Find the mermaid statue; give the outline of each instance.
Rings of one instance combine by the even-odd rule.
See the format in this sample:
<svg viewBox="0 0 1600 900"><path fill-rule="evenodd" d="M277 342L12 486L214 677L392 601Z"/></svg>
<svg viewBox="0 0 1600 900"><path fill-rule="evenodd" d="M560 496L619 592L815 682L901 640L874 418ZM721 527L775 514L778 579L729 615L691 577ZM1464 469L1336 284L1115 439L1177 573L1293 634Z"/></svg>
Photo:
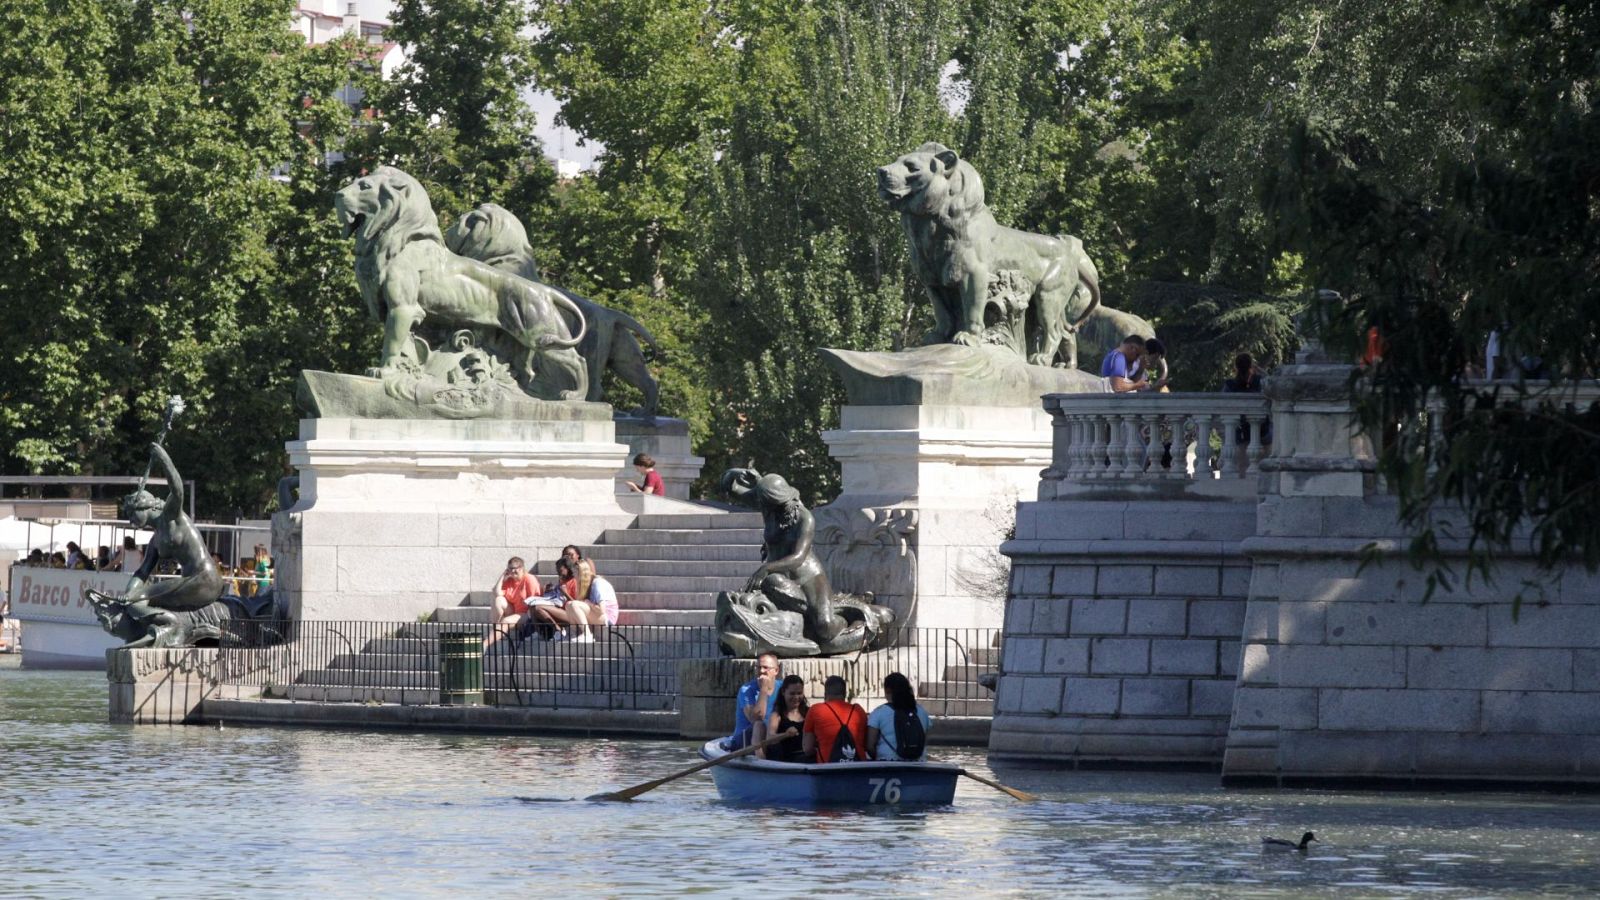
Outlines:
<svg viewBox="0 0 1600 900"><path fill-rule="evenodd" d="M747 580L743 591L722 591L717 598L716 626L723 651L738 657L752 657L767 651L785 657L833 655L877 648L890 636L895 616L890 608L872 603L872 595L835 594L813 548L815 525L811 512L800 502L800 493L777 474L763 475L751 468L727 469L720 481L721 491L733 501L759 509L763 518L763 562Z"/></svg>

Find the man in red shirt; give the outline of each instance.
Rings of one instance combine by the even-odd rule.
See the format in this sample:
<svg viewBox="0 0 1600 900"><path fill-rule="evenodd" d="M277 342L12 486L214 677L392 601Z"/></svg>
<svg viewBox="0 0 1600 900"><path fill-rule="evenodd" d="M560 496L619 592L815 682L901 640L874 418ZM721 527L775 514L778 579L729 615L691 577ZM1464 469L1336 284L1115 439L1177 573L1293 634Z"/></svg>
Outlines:
<svg viewBox="0 0 1600 900"><path fill-rule="evenodd" d="M495 625L485 643L486 649L499 642L529 613L528 601L540 594L539 583L526 571L524 561L521 557L511 557L498 585L491 612L491 623Z"/></svg>
<svg viewBox="0 0 1600 900"><path fill-rule="evenodd" d="M802 726L802 751L819 762L867 760L866 743L867 714L858 704L846 702L846 683L841 676L829 676L824 683L824 702L811 707ZM841 739L841 732L848 733L848 740Z"/></svg>

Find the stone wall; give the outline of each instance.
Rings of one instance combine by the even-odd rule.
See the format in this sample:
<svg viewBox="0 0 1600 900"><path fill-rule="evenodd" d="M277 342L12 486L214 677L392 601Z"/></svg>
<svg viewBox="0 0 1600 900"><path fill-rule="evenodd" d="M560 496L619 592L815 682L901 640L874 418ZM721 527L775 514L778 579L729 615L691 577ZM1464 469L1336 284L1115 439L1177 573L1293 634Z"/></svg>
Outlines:
<svg viewBox="0 0 1600 900"><path fill-rule="evenodd" d="M1397 555L1386 562L1360 565L1374 534L1399 532L1394 500L1387 497L1275 497L1262 504L1262 535L1245 544L1255 563L1246 619L1243 662L1224 768L1225 782L1299 784L1332 781L1600 782L1600 579L1574 568L1555 580L1537 574L1526 562L1510 557L1499 562L1494 582L1426 597L1426 576L1399 557L1405 542L1397 537L1377 540L1375 548ZM1524 594L1521 610L1513 614L1514 596Z"/></svg>
<svg viewBox="0 0 1600 900"><path fill-rule="evenodd" d="M1230 501L1158 500L1108 501L1057 500L1019 505L1017 537L1002 547L1012 561L1012 582L1005 622L1001 677L990 745L992 756L1074 763L1175 763L1214 765L1220 763L1232 707L1249 570L1238 544L1254 530L1254 505Z"/></svg>
<svg viewBox="0 0 1600 900"><path fill-rule="evenodd" d="M218 652L215 648L153 649L119 649L106 652L109 695L109 721L115 724L184 724L199 720L201 705L206 699L224 697L236 699L241 695L241 687L219 684Z"/></svg>

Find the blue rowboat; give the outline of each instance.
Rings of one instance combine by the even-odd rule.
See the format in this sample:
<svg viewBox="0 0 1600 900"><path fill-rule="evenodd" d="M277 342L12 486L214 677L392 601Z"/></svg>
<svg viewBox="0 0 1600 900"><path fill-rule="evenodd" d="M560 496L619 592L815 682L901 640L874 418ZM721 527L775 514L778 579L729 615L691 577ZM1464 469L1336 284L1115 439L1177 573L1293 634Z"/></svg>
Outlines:
<svg viewBox="0 0 1600 900"><path fill-rule="evenodd" d="M740 803L805 806L935 805L948 805L953 802L956 781L963 769L951 764L924 762L874 761L822 764L800 764L764 760L749 755L709 769L722 799ZM699 754L708 761L727 754L722 737L705 743Z"/></svg>

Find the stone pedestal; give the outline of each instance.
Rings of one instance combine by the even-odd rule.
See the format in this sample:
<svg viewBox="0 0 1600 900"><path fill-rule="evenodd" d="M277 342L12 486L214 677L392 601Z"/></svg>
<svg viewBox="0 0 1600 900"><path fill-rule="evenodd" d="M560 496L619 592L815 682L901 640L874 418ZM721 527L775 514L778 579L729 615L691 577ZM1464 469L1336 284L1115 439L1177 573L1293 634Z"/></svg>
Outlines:
<svg viewBox="0 0 1600 900"><path fill-rule="evenodd" d="M850 402L841 413L841 427L822 435L842 470L842 494L832 503L817 510L816 548L837 590L871 591L909 627L998 627L1001 623L1009 566L997 549L1013 530L1016 502L1036 495L1040 471L1051 463L1052 422L1042 405L1042 394L1103 391L1104 380L1080 371L1031 366L1005 348L934 345L897 353L863 353L829 349L820 351L842 380Z"/></svg>
<svg viewBox="0 0 1600 900"><path fill-rule="evenodd" d="M203 700L229 693L236 699L240 688L219 684L218 650L212 648L186 648L182 649L115 649L106 651L106 666L109 694L109 721L114 724L183 724L197 720Z"/></svg>
<svg viewBox="0 0 1600 900"><path fill-rule="evenodd" d="M277 589L288 593L295 618L328 620L411 620L442 606L458 606L469 592L492 590L510 555L523 556L529 564L558 556L562 545L593 543L606 528L626 527L633 518L616 504L615 475L628 456L627 446L617 443L609 405L587 403L547 403L539 420L429 420L312 418L301 420L299 439L286 445L300 477L298 503L273 518Z"/></svg>
<svg viewBox="0 0 1600 900"><path fill-rule="evenodd" d="M700 476L705 460L692 452L687 423L681 419L659 417L651 420L623 417L615 419L616 439L628 447L626 464L617 474L618 490L627 491L626 481L639 482L639 476L631 461L638 453L646 453L656 460L656 469L663 479L666 497L688 500L693 482Z"/></svg>
<svg viewBox="0 0 1600 900"><path fill-rule="evenodd" d="M846 406L841 414L841 428L823 434L832 455L841 465L843 490L834 502L817 510L817 549L837 590L874 592L908 627L998 627L1002 616L1007 566L997 549L1012 527L1016 501L1033 496L1041 469L1050 463L1050 418L1039 408L920 405L916 406Z"/></svg>

